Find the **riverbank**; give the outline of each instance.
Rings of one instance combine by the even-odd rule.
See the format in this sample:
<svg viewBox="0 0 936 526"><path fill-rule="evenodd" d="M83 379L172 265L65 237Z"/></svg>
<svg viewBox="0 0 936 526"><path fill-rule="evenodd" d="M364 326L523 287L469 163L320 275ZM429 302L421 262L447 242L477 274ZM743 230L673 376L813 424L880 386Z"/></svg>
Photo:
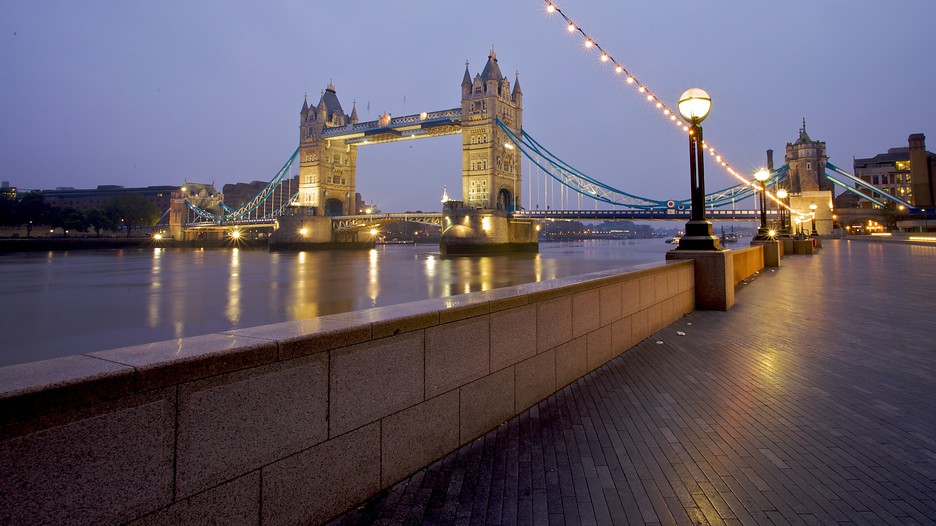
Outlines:
<svg viewBox="0 0 936 526"><path fill-rule="evenodd" d="M48 237L40 238L20 238L0 239L0 253L48 251L96 250L105 249L152 248L196 248L225 249L233 247L249 249L267 249L267 243L266 239L260 240L240 239L236 241L230 239L218 240L205 240L183 241L159 239L148 237L80 238Z"/></svg>

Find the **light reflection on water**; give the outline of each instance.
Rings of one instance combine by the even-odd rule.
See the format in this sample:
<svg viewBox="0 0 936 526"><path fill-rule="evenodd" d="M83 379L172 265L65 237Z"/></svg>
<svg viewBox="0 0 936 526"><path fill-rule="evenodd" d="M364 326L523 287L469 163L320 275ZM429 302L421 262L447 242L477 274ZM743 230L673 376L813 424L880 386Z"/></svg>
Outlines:
<svg viewBox="0 0 936 526"><path fill-rule="evenodd" d="M447 258L440 256L437 246L382 246L369 251L292 252L272 253L234 248L227 250L182 250L158 248L134 250L31 253L0 255L0 365L24 362L195 335L479 291L659 261L669 246L658 240L637 241L596 241L569 243L544 243L539 254Z"/></svg>

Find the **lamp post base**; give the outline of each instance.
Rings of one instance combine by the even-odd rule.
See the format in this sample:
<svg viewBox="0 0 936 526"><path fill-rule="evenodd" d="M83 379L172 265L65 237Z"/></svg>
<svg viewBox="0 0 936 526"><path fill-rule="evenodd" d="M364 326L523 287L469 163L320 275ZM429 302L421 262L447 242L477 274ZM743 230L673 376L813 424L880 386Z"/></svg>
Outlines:
<svg viewBox="0 0 936 526"><path fill-rule="evenodd" d="M724 250L718 237L713 234L713 227L711 222L707 220L691 220L686 223L685 235L680 238L677 250Z"/></svg>

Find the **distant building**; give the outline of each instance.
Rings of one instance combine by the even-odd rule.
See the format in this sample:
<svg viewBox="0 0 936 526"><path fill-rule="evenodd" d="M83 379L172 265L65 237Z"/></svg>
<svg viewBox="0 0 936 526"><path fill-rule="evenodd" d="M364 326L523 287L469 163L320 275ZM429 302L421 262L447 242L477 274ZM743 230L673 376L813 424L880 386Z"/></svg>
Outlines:
<svg viewBox="0 0 936 526"><path fill-rule="evenodd" d="M9 181L2 181L2 186L0 186L0 198L6 198L11 200L16 199L17 195L17 187L11 187Z"/></svg>
<svg viewBox="0 0 936 526"><path fill-rule="evenodd" d="M232 208L237 209L254 198L259 194L270 184L269 181L253 181L249 183L236 183L226 184L222 187L224 199L224 204ZM285 180L282 184L283 192L289 192L294 193L298 192L299 184L299 179L298 175L289 180Z"/></svg>
<svg viewBox="0 0 936 526"><path fill-rule="evenodd" d="M933 207L936 190L934 186L934 172L936 172L936 155L925 150L925 136L921 132L908 137L908 147L896 147L870 158L853 159L854 174L866 182L880 189L882 193L893 195L921 208ZM861 206L867 208L873 207L870 202L862 200ZM870 190L861 190L869 195Z"/></svg>
<svg viewBox="0 0 936 526"><path fill-rule="evenodd" d="M161 210L165 210L169 208L172 193L179 190L179 186L152 186L136 188L127 188L117 185L100 185L94 189L79 189L64 187L60 187L53 190L43 190L42 194L49 205L57 207L72 207L84 211L104 207L108 200L121 195L135 194L142 195Z"/></svg>
<svg viewBox="0 0 936 526"><path fill-rule="evenodd" d="M94 189L80 189L61 187L51 190L43 190L42 194L49 205L57 207L72 207L84 211L104 207L110 199L123 195L129 195L134 194L142 196L151 202L161 211L169 210L172 194L176 192L183 192L186 198L195 204L216 202L221 196L212 184L192 183L187 183L182 187L173 185L140 187L129 188L117 185L100 185Z"/></svg>

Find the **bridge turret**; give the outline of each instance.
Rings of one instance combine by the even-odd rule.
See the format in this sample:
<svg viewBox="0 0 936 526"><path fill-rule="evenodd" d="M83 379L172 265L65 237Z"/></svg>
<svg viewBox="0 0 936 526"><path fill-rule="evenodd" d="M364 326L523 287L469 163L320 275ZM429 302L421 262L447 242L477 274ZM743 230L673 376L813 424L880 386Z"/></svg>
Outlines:
<svg viewBox="0 0 936 526"><path fill-rule="evenodd" d="M461 86L462 90L462 99L467 99L471 93L472 85L472 81L471 76L469 70L469 63L466 59L465 65L466 67Z"/></svg>
<svg viewBox="0 0 936 526"><path fill-rule="evenodd" d="M484 88L487 94L499 94L503 77L499 68L495 52L492 49L488 57L488 60L483 69L481 75L481 79L484 83Z"/></svg>
<svg viewBox="0 0 936 526"><path fill-rule="evenodd" d="M356 108L356 98L353 102L353 104L352 111L349 117L349 122L353 124L359 122L358 116Z"/></svg>
<svg viewBox="0 0 936 526"><path fill-rule="evenodd" d="M518 70L515 74L515 81L512 92L510 97L513 102L519 105L522 105L522 91L520 87L519 76Z"/></svg>

